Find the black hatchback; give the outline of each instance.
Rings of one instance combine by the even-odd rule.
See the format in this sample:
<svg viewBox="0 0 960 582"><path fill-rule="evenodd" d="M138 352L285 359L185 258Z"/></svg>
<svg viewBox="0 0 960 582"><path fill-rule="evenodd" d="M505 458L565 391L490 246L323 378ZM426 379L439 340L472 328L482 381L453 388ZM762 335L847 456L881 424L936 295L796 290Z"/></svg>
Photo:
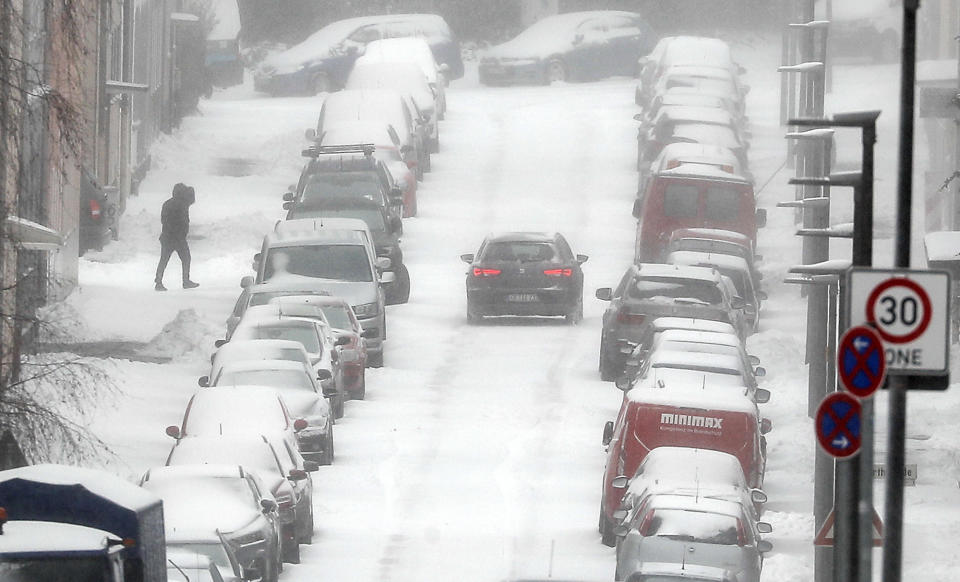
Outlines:
<svg viewBox="0 0 960 582"><path fill-rule="evenodd" d="M557 233L514 232L487 236L476 254L461 254L461 259L470 265L466 278L467 306L467 318L470 323L478 323L486 316L564 316L569 324L577 324L583 318L583 276L581 265L589 258L585 255L574 255L564 237Z"/></svg>

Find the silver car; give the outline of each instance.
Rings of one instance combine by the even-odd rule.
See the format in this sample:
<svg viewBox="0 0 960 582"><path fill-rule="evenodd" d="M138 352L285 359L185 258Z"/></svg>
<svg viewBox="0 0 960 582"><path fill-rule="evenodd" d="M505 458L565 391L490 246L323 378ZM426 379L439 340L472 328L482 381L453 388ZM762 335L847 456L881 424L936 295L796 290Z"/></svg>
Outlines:
<svg viewBox="0 0 960 582"><path fill-rule="evenodd" d="M755 521L750 512L740 503L727 500L707 498L697 495L680 495L667 494L648 496L617 529L618 539L617 549L616 580L625 580L649 562L678 563L706 566L732 571L740 582L759 582L764 553L772 549L770 542L761 539L759 534L773 531L768 523Z"/></svg>

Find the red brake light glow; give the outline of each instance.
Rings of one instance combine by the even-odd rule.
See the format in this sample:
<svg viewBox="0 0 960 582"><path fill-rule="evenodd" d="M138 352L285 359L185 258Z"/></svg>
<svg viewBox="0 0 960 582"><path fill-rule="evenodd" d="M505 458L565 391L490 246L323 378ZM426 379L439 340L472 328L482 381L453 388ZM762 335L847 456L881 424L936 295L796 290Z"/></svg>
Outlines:
<svg viewBox="0 0 960 582"><path fill-rule="evenodd" d="M556 269L549 269L543 271L544 275L551 276L556 276L571 277L573 272L571 268L558 268Z"/></svg>
<svg viewBox="0 0 960 582"><path fill-rule="evenodd" d="M473 277L493 277L497 276L501 274L501 270L497 269L487 268L474 267L473 272Z"/></svg>
<svg viewBox="0 0 960 582"><path fill-rule="evenodd" d="M101 214L101 208L99 204L96 200L91 199L89 202L91 215L94 219L100 218Z"/></svg>
<svg viewBox="0 0 960 582"><path fill-rule="evenodd" d="M645 319L645 315L633 313L621 308L617 315L617 322L630 325L640 325L644 323Z"/></svg>

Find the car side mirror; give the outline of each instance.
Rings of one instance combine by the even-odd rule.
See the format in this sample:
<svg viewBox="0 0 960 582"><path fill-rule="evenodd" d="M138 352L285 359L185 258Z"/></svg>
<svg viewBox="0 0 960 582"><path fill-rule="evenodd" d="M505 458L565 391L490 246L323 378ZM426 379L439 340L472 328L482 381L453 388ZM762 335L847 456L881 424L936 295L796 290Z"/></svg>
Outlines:
<svg viewBox="0 0 960 582"><path fill-rule="evenodd" d="M628 375L624 374L618 377L615 381L615 385L620 391L626 392L631 389L631 379Z"/></svg>
<svg viewBox="0 0 960 582"><path fill-rule="evenodd" d="M759 365L761 361L759 357L754 355L748 355L748 359L751 365L755 366Z"/></svg>
<svg viewBox="0 0 960 582"><path fill-rule="evenodd" d="M447 74L450 70L450 66L446 63L440 63L438 66L437 70L442 73Z"/></svg>
<svg viewBox="0 0 960 582"><path fill-rule="evenodd" d="M318 381L326 381L332 379L332 373L330 370L322 369L317 371L317 377Z"/></svg>
<svg viewBox="0 0 960 582"><path fill-rule="evenodd" d="M767 418L762 418L760 425L760 430L762 435L768 434L772 429L772 421Z"/></svg>
<svg viewBox="0 0 960 582"><path fill-rule="evenodd" d="M755 368L754 372L754 376L757 377L764 377L766 374L766 369L762 367L759 366Z"/></svg>
<svg viewBox="0 0 960 582"><path fill-rule="evenodd" d="M360 334L362 338L367 339L373 339L377 337L377 333L375 330L371 329L366 329L368 330L363 330L361 334Z"/></svg>
<svg viewBox="0 0 960 582"><path fill-rule="evenodd" d="M261 499L260 505L264 513L270 513L278 510L278 505L275 500L269 499Z"/></svg>
<svg viewBox="0 0 960 582"><path fill-rule="evenodd" d="M392 260L388 257L377 257L375 263L376 268L380 270L384 270L392 268Z"/></svg>
<svg viewBox="0 0 960 582"><path fill-rule="evenodd" d="M634 201L632 209L632 216L637 219L641 218L642 206L642 197L637 197Z"/></svg>
<svg viewBox="0 0 960 582"><path fill-rule="evenodd" d="M298 469L294 468L289 471L288 478L293 481L300 481L308 479L308 474L306 470Z"/></svg>
<svg viewBox="0 0 960 582"><path fill-rule="evenodd" d="M294 199L294 194L295 193L287 191L289 192L284 193L282 197L283 202L284 201L293 201Z"/></svg>
<svg viewBox="0 0 960 582"><path fill-rule="evenodd" d="M179 439L181 434L179 427L175 425L167 426L165 430L166 435L170 437L175 439Z"/></svg>
<svg viewBox="0 0 960 582"><path fill-rule="evenodd" d="M644 121L644 117L643 114L639 113L633 116L633 118L635 121L642 122Z"/></svg>
<svg viewBox="0 0 960 582"><path fill-rule="evenodd" d="M283 210L287 210L287 211L291 210L294 206L294 203L291 201L285 201L287 202L283 202L282 207Z"/></svg>
<svg viewBox="0 0 960 582"><path fill-rule="evenodd" d="M578 264L582 264L588 261L590 256L582 254L578 254L577 256L576 254L576 260Z"/></svg>
<svg viewBox="0 0 960 582"><path fill-rule="evenodd" d="M322 394L324 398L333 398L337 397L339 393L335 386L331 386L323 389Z"/></svg>
<svg viewBox="0 0 960 582"><path fill-rule="evenodd" d="M612 440L613 436L614 429L614 425L613 421L607 421L604 426L602 440L602 444L605 446L609 445Z"/></svg>
<svg viewBox="0 0 960 582"><path fill-rule="evenodd" d="M198 378L198 385L201 387L209 387L210 382L209 381L209 376L202 376Z"/></svg>
<svg viewBox="0 0 960 582"><path fill-rule="evenodd" d="M226 339L219 339L214 342L214 344L215 348L219 348L228 343Z"/></svg>
<svg viewBox="0 0 960 582"><path fill-rule="evenodd" d="M764 228L767 223L767 213L766 209L761 208L756 210L756 224L757 228Z"/></svg>
<svg viewBox="0 0 960 582"><path fill-rule="evenodd" d="M612 301L613 296L612 295L612 288L598 288L595 292L595 297L600 300L605 301Z"/></svg>
<svg viewBox="0 0 960 582"><path fill-rule="evenodd" d="M241 278L240 287L246 289L254 284L254 278L248 275Z"/></svg>
<svg viewBox="0 0 960 582"><path fill-rule="evenodd" d="M315 472L319 470L319 465L316 461L304 460L303 465L305 472Z"/></svg>
<svg viewBox="0 0 960 582"><path fill-rule="evenodd" d="M400 149L400 153L404 155L412 153L414 151L414 147L408 144L407 145L403 145Z"/></svg>
<svg viewBox="0 0 960 582"><path fill-rule="evenodd" d="M768 300L769 297L767 293L763 291L756 291L756 296L759 300L764 301Z"/></svg>
<svg viewBox="0 0 960 582"><path fill-rule="evenodd" d="M765 522L757 522L757 531L762 534L767 534L772 533L773 529L772 524Z"/></svg>
<svg viewBox="0 0 960 582"><path fill-rule="evenodd" d="M770 391L762 388L758 388L755 392L754 399L756 403L760 404L764 404L769 402L771 395Z"/></svg>
<svg viewBox="0 0 960 582"><path fill-rule="evenodd" d="M740 310L745 309L747 305L744 299L740 297L734 297L731 301L731 306L733 309Z"/></svg>
<svg viewBox="0 0 960 582"><path fill-rule="evenodd" d="M767 495L764 491L755 488L751 490L751 499L753 503L760 505L767 503L768 499Z"/></svg>
<svg viewBox="0 0 960 582"><path fill-rule="evenodd" d="M626 489L629 484L629 479L626 475L621 475L616 477L612 480L611 485L615 489Z"/></svg>
<svg viewBox="0 0 960 582"><path fill-rule="evenodd" d="M461 256L460 254L460 259L464 262L469 264L474 262L475 258L475 254L462 254Z"/></svg>
<svg viewBox="0 0 960 582"><path fill-rule="evenodd" d="M340 336L335 340L334 345L340 347L347 345L351 342L351 338L348 336Z"/></svg>
<svg viewBox="0 0 960 582"><path fill-rule="evenodd" d="M393 187L390 191L390 197L395 200L399 200L398 199L402 200L403 194L402 190L398 187Z"/></svg>
<svg viewBox="0 0 960 582"><path fill-rule="evenodd" d="M299 418L294 421L293 426L295 432L299 432L307 428L308 424L306 420L301 418Z"/></svg>
<svg viewBox="0 0 960 582"><path fill-rule="evenodd" d="M757 544L757 550L761 553L766 553L772 551L773 547L772 543L766 540L760 540Z"/></svg>
<svg viewBox="0 0 960 582"><path fill-rule="evenodd" d="M306 140L311 141L315 140L317 136L316 130L313 128L309 128L304 132L304 136Z"/></svg>
<svg viewBox="0 0 960 582"><path fill-rule="evenodd" d="M380 282L384 284L390 284L396 281L396 274L390 271L386 271L380 275Z"/></svg>

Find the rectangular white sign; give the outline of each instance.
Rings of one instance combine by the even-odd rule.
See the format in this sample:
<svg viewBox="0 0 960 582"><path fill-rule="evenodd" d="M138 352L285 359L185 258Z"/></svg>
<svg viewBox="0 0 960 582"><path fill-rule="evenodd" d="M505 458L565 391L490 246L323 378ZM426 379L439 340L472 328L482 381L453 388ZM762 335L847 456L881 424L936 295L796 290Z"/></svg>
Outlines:
<svg viewBox="0 0 960 582"><path fill-rule="evenodd" d="M904 466L904 486L915 486L917 478L917 464L908 464ZM878 463L873 466L873 478L876 480L885 480L887 475L885 464Z"/></svg>
<svg viewBox="0 0 960 582"><path fill-rule="evenodd" d="M884 341L888 375L945 375L948 371L948 358L950 319L950 277L946 271L854 268L848 271L846 292L847 320L850 326L871 324Z"/></svg>

